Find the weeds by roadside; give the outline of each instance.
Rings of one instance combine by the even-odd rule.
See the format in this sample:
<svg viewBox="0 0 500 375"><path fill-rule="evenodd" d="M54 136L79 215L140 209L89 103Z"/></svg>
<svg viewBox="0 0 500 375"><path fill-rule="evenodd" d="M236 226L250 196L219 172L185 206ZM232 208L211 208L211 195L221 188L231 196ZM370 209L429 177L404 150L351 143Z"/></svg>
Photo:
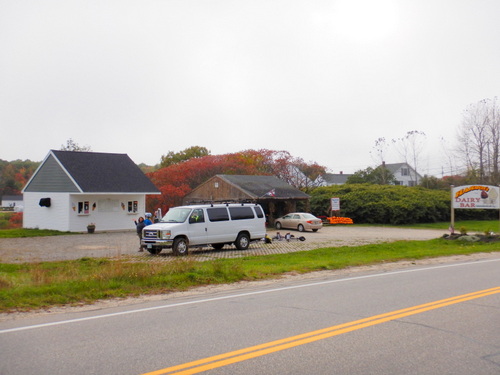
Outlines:
<svg viewBox="0 0 500 375"><path fill-rule="evenodd" d="M407 241L351 247L331 247L313 250L281 254L220 259L209 261L198 261L192 257L179 258L169 262L155 262L143 261L139 258L121 257L115 260L96 258L82 258L78 260L70 261L15 264L0 264L0 312L19 311L48 308L52 306L93 303L98 300L152 294L158 294L185 290L198 286L272 278L291 272L300 273L396 261L407 259L419 259L438 256L500 251L496 243L465 243L440 239L427 241Z"/></svg>

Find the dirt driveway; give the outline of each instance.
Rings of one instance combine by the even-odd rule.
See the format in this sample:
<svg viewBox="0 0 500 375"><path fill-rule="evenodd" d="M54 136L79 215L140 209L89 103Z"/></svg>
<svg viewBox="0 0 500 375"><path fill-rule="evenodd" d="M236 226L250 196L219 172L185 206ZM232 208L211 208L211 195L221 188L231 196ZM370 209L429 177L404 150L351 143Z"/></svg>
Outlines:
<svg viewBox="0 0 500 375"><path fill-rule="evenodd" d="M13 263L79 259L85 257L117 257L124 256L149 257L146 259L173 259L171 252L165 250L158 256L152 256L148 252L138 253L138 238L134 231L121 232L86 234L31 238L0 239L0 262ZM311 232L300 233L294 231L290 232L296 237L304 236L307 241L275 241L271 244L266 244L262 242L252 244L248 250L238 251L232 246L225 246L221 251L214 251L208 247L200 249L192 248L191 254L202 259L209 259L280 253L307 250L323 247L353 246L372 243L391 242L399 240L426 240L440 237L446 232L441 230L406 229L379 227L365 227L332 226L326 227L315 233ZM268 235L273 237L277 230L269 230Z"/></svg>

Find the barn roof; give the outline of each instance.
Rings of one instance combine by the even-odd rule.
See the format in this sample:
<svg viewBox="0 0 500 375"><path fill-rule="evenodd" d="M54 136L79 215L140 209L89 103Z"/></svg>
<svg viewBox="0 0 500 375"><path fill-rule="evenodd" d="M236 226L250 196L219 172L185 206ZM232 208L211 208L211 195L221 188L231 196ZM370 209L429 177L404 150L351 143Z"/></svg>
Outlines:
<svg viewBox="0 0 500 375"><path fill-rule="evenodd" d="M220 178L230 183L247 192L252 196L259 199L272 198L277 199L281 198L296 199L308 199L309 195L294 187L274 176L250 175L216 175Z"/></svg>

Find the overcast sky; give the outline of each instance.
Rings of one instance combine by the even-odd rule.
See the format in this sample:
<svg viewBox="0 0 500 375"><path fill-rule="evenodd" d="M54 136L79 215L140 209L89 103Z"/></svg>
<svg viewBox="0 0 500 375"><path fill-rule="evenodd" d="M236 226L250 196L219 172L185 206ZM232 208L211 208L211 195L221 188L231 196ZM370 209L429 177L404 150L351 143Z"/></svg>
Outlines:
<svg viewBox="0 0 500 375"><path fill-rule="evenodd" d="M422 153L421 172L439 175L447 166L440 151L442 136L450 146L454 143L464 109L471 103L500 95L500 0L490 0L94 0L0 0L0 159L41 161L51 149L59 149L69 138L98 152L126 153L137 163L155 164L169 151L177 152L192 146L205 146L215 155L251 149L287 150L294 156L326 166L333 172L351 173L377 164L373 154L376 139L383 136L388 140L404 136L410 130L426 132L428 148ZM401 162L402 157L394 152L387 155L388 163Z"/></svg>

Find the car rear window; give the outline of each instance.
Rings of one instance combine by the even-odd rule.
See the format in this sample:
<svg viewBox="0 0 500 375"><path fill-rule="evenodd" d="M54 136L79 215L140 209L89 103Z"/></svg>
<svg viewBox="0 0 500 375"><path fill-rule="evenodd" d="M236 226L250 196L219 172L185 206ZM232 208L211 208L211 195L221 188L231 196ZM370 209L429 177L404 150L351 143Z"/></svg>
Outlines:
<svg viewBox="0 0 500 375"><path fill-rule="evenodd" d="M211 222L222 221L228 221L229 219L229 215L227 209L224 207L219 208L213 207L215 208L208 208L207 211L208 217Z"/></svg>
<svg viewBox="0 0 500 375"><path fill-rule="evenodd" d="M252 209L250 208L252 207L230 207L229 210L231 217L232 220L254 219L254 214Z"/></svg>

